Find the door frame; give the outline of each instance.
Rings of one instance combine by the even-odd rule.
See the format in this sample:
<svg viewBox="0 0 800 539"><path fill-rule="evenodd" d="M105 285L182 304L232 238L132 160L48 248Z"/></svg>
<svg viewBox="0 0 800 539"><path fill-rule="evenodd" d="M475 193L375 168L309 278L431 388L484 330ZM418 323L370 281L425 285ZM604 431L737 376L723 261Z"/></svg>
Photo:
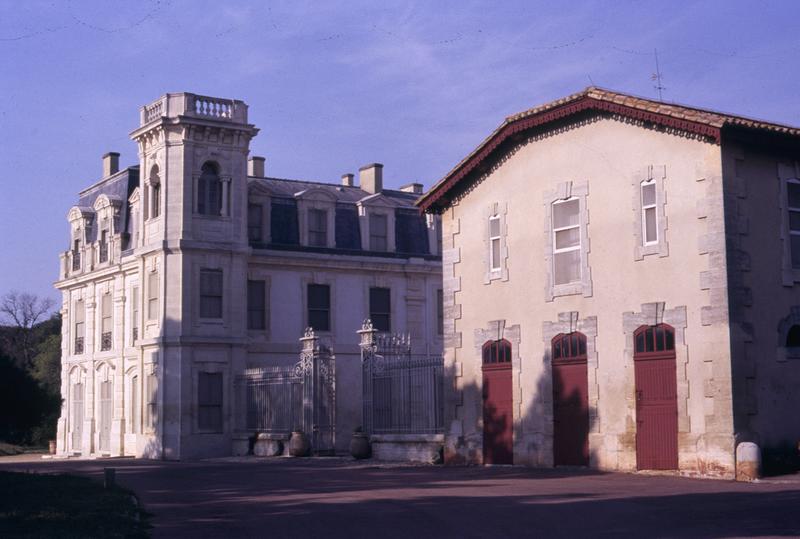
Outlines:
<svg viewBox="0 0 800 539"><path fill-rule="evenodd" d="M558 425L556 421L556 409L558 401L555 394L556 388L556 367L574 365L583 365L585 369L585 400L586 416L586 428L584 444L585 452L585 462L576 465L589 466L590 462L589 447L589 433L591 429L591 415L589 411L589 383L588 360L588 340L586 335L579 331L574 331L567 333L559 333L551 339L551 381L553 396L553 465L557 466L557 457L556 445ZM573 350L572 335L577 337L576 347L578 351ZM557 341L560 346L557 353L556 345ZM565 355L564 348L566 344L567 350Z"/></svg>
<svg viewBox="0 0 800 539"><path fill-rule="evenodd" d="M508 339L488 340L481 346L481 414L483 457L483 464L496 464L486 462L486 436L487 432L486 413L487 396L486 391L486 372L507 372L507 376L511 386L510 397L512 403L511 408L511 416L509 426L511 441L509 451L511 462L506 464L513 464L514 456L514 423L515 417L514 410L514 398L513 383L514 379L513 362L514 347ZM491 349L497 345L496 351Z"/></svg>

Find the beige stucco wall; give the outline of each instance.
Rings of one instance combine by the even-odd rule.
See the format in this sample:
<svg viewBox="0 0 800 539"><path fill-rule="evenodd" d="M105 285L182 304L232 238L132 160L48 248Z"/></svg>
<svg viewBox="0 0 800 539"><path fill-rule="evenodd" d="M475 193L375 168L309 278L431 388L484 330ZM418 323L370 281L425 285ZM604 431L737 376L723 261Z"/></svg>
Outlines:
<svg viewBox="0 0 800 539"><path fill-rule="evenodd" d="M450 421L445 452L450 462L482 462L480 345L489 334L520 341L514 356L514 463L552 466L552 392L547 324L559 322L559 313L577 312L578 323L590 327L596 316L596 340L590 340L589 390L592 418L590 448L592 465L604 469L635 470L635 413L631 337L625 333L644 320L655 322L662 306L645 304L663 302L663 309L675 320L685 319L684 341L677 344L680 469L729 475L733 466L733 432L731 408L720 153L720 146L609 119L599 119L531 140L516 149L444 214L444 279L446 314L445 340L447 368L455 380L446 414ZM547 301L546 286L548 274L545 194L570 181L574 190L587 185L590 290ZM665 180L668 255L652 254L636 261L634 196L650 165L667 168ZM493 204L506 212L507 277L486 282L486 217ZM592 346L597 350L593 369Z"/></svg>
<svg viewBox="0 0 800 539"><path fill-rule="evenodd" d="M800 360L784 347L786 335L779 330L800 322L800 282L800 272L791 270L789 261L785 183L786 177L800 177L797 165L798 156L775 149L769 151L729 139L724 145L723 162L726 190L726 211L730 225L728 236L731 303L734 390L737 439L741 441L754 441L767 451L786 443L795 446L800 438L800 416L796 413L800 406Z"/></svg>

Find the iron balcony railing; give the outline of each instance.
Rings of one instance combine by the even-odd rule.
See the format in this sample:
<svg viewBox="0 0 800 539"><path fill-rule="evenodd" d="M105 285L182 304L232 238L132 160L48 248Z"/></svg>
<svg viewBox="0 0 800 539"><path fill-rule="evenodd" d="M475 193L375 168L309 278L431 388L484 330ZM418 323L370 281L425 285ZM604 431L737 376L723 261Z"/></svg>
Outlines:
<svg viewBox="0 0 800 539"><path fill-rule="evenodd" d="M75 338L74 347L74 353L75 355L79 355L84 353L84 337L77 337Z"/></svg>
<svg viewBox="0 0 800 539"><path fill-rule="evenodd" d="M111 350L112 346L112 332L105 332L101 334L101 351L106 351Z"/></svg>
<svg viewBox="0 0 800 539"><path fill-rule="evenodd" d="M108 261L108 243L101 242L99 245L99 262L102 263Z"/></svg>
<svg viewBox="0 0 800 539"><path fill-rule="evenodd" d="M80 251L77 251L73 250L72 253L72 271L79 271L81 266L81 255Z"/></svg>

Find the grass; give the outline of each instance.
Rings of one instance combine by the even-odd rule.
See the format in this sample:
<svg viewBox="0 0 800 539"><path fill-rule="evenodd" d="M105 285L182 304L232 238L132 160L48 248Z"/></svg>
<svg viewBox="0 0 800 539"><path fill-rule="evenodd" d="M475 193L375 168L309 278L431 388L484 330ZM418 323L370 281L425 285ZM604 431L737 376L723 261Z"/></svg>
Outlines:
<svg viewBox="0 0 800 539"><path fill-rule="evenodd" d="M145 538L149 536L147 514L139 508L130 491L117 487L106 490L103 485L88 478L70 475L33 474L10 472L0 472L0 538L38 537L81 538L96 537Z"/></svg>

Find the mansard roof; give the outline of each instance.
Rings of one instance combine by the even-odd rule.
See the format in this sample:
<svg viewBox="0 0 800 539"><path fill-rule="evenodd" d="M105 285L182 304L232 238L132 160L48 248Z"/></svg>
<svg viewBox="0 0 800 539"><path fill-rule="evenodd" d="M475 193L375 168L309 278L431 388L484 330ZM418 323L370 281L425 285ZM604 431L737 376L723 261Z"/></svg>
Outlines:
<svg viewBox="0 0 800 539"><path fill-rule="evenodd" d="M369 193L357 186L346 186L334 183L330 183L269 177L265 178L250 177L249 181L266 187L274 196L290 198L294 198L304 192L314 190L321 190L332 196L337 203L348 203L353 204L381 195L389 199L398 205L413 208L417 196L412 193L387 189L378 194Z"/></svg>
<svg viewBox="0 0 800 539"><path fill-rule="evenodd" d="M604 113L688 134L713 143L721 143L723 133L734 130L745 131L752 135L768 135L800 139L800 128L699 108L653 100L595 87L589 87L580 92L510 116L468 155L415 203L424 211L434 211L446 207L452 198L452 189L475 170L482 171L486 161L505 141L518 139L521 133L537 127L546 129L581 113Z"/></svg>
<svg viewBox="0 0 800 539"><path fill-rule="evenodd" d="M93 208L97 200L103 195L112 200L118 200L122 202L120 210L120 221L117 225L120 231L129 232L130 218L130 209L127 200L139 184L139 166L137 165L122 170L96 183L80 192L76 206L82 207ZM86 241L94 241L98 230L94 226L88 236Z"/></svg>

